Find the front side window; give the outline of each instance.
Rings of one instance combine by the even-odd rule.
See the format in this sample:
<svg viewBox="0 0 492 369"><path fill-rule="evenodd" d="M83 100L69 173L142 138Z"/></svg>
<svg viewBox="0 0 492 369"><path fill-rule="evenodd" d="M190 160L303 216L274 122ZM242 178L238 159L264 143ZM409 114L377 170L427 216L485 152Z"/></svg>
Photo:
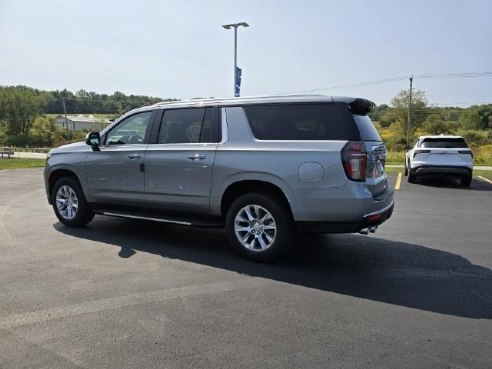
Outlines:
<svg viewBox="0 0 492 369"><path fill-rule="evenodd" d="M263 140L347 140L347 135L342 122L333 106L328 104L281 104L277 105L267 105L245 106L244 109L254 136L258 139Z"/></svg>
<svg viewBox="0 0 492 369"><path fill-rule="evenodd" d="M121 122L108 133L106 140L106 145L140 144L144 142L144 139L151 120L152 112L148 110L148 112L137 113L127 118Z"/></svg>

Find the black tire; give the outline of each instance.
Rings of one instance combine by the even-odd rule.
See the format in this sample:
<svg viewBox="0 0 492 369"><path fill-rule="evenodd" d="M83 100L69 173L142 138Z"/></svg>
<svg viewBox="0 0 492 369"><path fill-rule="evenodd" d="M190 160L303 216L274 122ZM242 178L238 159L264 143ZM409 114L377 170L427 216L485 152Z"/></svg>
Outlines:
<svg viewBox="0 0 492 369"><path fill-rule="evenodd" d="M408 176L409 170L408 168L410 167L408 166L406 161L405 160L404 171L404 176Z"/></svg>
<svg viewBox="0 0 492 369"><path fill-rule="evenodd" d="M460 182L461 186L465 187L469 187L471 184L472 180L472 176L470 175L468 176L462 177L460 178Z"/></svg>
<svg viewBox="0 0 492 369"><path fill-rule="evenodd" d="M409 170L407 179L408 183L412 183L412 184L416 182L416 175L410 170Z"/></svg>
<svg viewBox="0 0 492 369"><path fill-rule="evenodd" d="M80 227L84 226L94 218L94 214L87 202L79 183L74 177L63 177L56 182L51 195L52 197L52 204L55 214L61 223L69 227ZM70 201L70 205L59 205L63 199ZM58 193L60 196L60 201L57 200ZM69 208L73 210L70 212Z"/></svg>
<svg viewBox="0 0 492 369"><path fill-rule="evenodd" d="M284 200L273 194L266 192L250 192L239 197L232 203L227 212L226 219L226 232L231 244L238 253L247 258L256 261L264 262L276 260L287 251L294 241L294 228L289 207ZM249 244L249 247L240 242L239 236L244 238L244 243ZM239 219L246 219L242 222L239 220L236 224L236 219L242 215L245 215ZM252 218L246 216L246 209L248 209ZM244 230L238 230L236 235L236 225ZM256 221L261 219L265 219L262 223ZM273 226L275 230L271 229Z"/></svg>

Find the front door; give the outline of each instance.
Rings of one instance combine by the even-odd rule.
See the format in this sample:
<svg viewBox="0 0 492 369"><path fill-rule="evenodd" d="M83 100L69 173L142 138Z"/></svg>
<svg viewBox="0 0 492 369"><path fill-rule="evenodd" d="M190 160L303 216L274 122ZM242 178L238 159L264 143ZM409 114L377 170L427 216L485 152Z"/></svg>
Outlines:
<svg viewBox="0 0 492 369"><path fill-rule="evenodd" d="M135 113L121 121L106 134L99 151L93 151L88 154L86 161L86 166L89 194L91 201L105 204L143 206L145 202L144 164L144 157L148 144L148 139L154 113L150 111Z"/></svg>

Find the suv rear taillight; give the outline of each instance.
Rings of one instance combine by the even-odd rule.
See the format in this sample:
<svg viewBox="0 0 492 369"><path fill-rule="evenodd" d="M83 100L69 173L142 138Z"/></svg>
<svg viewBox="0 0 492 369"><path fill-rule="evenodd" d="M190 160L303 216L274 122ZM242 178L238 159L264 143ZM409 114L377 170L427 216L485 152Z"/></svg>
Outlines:
<svg viewBox="0 0 492 369"><path fill-rule="evenodd" d="M419 154L429 153L432 151L430 150L415 150L413 154L414 159L416 155Z"/></svg>
<svg viewBox="0 0 492 369"><path fill-rule="evenodd" d="M348 178L354 181L365 181L366 177L366 172L367 154L364 149L364 144L361 142L353 141L349 141L344 147L341 152L342 156L342 161L345 172Z"/></svg>
<svg viewBox="0 0 492 369"><path fill-rule="evenodd" d="M461 154L467 154L471 155L471 158L473 158L473 153L469 150L459 150L458 153Z"/></svg>

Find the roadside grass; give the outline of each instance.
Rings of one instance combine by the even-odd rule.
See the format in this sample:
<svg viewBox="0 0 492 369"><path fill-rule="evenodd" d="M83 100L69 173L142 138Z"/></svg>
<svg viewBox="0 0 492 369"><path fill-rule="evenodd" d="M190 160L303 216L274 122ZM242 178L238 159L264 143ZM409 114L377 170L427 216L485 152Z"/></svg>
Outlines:
<svg viewBox="0 0 492 369"><path fill-rule="evenodd" d="M13 158L7 159L3 158L5 159L0 159L0 170L7 169L20 169L25 168L44 167L45 163L45 159L25 159Z"/></svg>
<svg viewBox="0 0 492 369"><path fill-rule="evenodd" d="M484 170L480 170L474 169L473 171L473 175L474 177L481 176L485 178L490 179L492 180L492 171ZM404 168L402 167L385 167L385 172L389 174L392 173L404 173Z"/></svg>

